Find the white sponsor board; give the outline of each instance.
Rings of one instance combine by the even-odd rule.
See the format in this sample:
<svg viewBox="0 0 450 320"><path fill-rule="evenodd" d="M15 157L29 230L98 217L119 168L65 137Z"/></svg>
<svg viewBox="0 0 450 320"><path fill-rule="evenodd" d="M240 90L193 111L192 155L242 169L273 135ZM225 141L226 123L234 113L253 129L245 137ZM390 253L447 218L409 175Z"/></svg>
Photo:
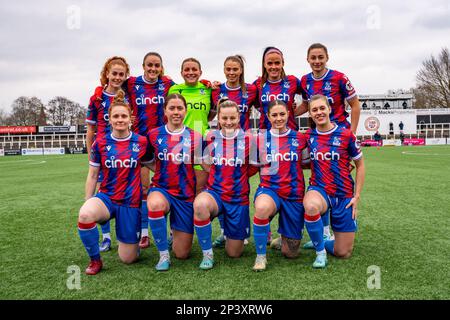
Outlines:
<svg viewBox="0 0 450 320"><path fill-rule="evenodd" d="M43 151L42 148L23 148L21 151L23 156L43 155Z"/></svg>
<svg viewBox="0 0 450 320"><path fill-rule="evenodd" d="M397 144L395 139L385 139L387 140L383 140L383 146L396 146L396 144Z"/></svg>
<svg viewBox="0 0 450 320"><path fill-rule="evenodd" d="M58 155L65 154L65 152L64 148L25 148L23 149L22 150L22 155L26 156L37 155Z"/></svg>
<svg viewBox="0 0 450 320"><path fill-rule="evenodd" d="M0 156L4 156L4 149L0 149Z"/></svg>
<svg viewBox="0 0 450 320"><path fill-rule="evenodd" d="M65 149L63 148L44 148L43 151L44 155L60 155L65 154Z"/></svg>
<svg viewBox="0 0 450 320"><path fill-rule="evenodd" d="M426 145L444 145L448 143L447 139L445 138L426 138Z"/></svg>
<svg viewBox="0 0 450 320"><path fill-rule="evenodd" d="M416 109L394 109L392 110L361 110L359 122L357 131L357 135L373 135L378 130L380 134L384 135L386 134L390 134L390 122L393 126L393 134L399 134L400 132L399 123L403 122L403 134L416 134L417 124ZM350 122L350 117L347 118Z"/></svg>

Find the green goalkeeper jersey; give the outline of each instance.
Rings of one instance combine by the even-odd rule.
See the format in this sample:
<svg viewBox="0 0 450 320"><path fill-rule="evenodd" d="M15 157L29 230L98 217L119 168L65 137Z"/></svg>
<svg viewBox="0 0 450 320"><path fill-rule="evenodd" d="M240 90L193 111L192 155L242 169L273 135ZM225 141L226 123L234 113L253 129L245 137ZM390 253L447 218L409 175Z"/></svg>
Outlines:
<svg viewBox="0 0 450 320"><path fill-rule="evenodd" d="M172 86L167 94L177 93L181 94L186 99L187 105L187 113L184 122L186 126L204 135L209 126L208 123L208 116L212 105L211 98L211 89L206 87L203 83L198 82L196 86L188 86L185 84L180 84Z"/></svg>

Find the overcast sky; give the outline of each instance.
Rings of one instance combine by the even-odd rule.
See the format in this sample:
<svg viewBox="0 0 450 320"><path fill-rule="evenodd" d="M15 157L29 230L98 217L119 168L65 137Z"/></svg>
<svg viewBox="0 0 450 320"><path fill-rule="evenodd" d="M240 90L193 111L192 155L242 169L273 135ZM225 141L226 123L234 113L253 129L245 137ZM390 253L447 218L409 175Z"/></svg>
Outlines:
<svg viewBox="0 0 450 320"><path fill-rule="evenodd" d="M142 75L142 57L149 51L157 51L162 55L166 73L178 83L182 82L179 63L186 57L196 57L201 61L203 70L202 78L223 81L223 61L226 56L239 53L246 58L246 82L252 82L261 72L261 56L265 46L274 45L284 51L286 72L298 77L310 71L306 58L306 50L311 43L320 42L328 47L330 56L329 67L346 73L359 94L385 93L390 89L409 89L415 85L415 75L424 59L432 54L438 55L442 47L450 47L450 4L448 0L372 1L361 0L341 1L336 0L314 1L274 0L196 0L180 1L176 0L42 1L2 1L0 9L0 94L0 108L9 112L13 101L20 96L37 96L45 104L55 96L64 96L86 106L95 86L99 85L99 74L106 59L114 55L124 56L130 64L132 75Z"/></svg>

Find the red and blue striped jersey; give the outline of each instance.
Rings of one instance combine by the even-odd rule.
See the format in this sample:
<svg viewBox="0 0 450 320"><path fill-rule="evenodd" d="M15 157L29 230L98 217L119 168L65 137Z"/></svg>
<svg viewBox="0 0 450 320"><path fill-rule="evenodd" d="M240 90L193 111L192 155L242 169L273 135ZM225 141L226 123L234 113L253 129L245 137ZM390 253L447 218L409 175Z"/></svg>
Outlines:
<svg viewBox="0 0 450 320"><path fill-rule="evenodd" d="M151 187L156 187L164 189L170 194L181 200L186 201L193 202L196 191L196 180L194 168L194 164L201 164L203 141L201 134L187 127L178 132L170 132L166 126L163 126L150 130L148 137L151 147L151 152L154 156L156 162L155 173L152 178Z"/></svg>
<svg viewBox="0 0 450 320"><path fill-rule="evenodd" d="M214 130L209 132L206 138L207 144L205 163L210 164L210 171L205 189L214 191L220 195L221 199L225 202L234 204L245 205L249 205L249 194L250 190L248 173L250 162L250 151L252 140L252 136L241 129L236 131L236 134L232 137L224 137L221 130Z"/></svg>
<svg viewBox="0 0 450 320"><path fill-rule="evenodd" d="M109 122L109 116L108 111L111 104L115 96L104 91L103 91L100 99L94 94L90 99L90 100L87 112L86 121L87 124L96 125L96 137L102 138L106 136L111 134L112 131Z"/></svg>
<svg viewBox="0 0 450 320"><path fill-rule="evenodd" d="M250 116L251 108L255 103L257 95L257 90L255 85L250 84L246 84L246 93L244 94L240 86L235 88L229 88L224 82L219 88L212 91L212 97L214 105L217 107L218 100L224 97L227 97L231 100L237 103L240 113L240 127L245 131L250 129Z"/></svg>
<svg viewBox="0 0 450 320"><path fill-rule="evenodd" d="M299 127L294 115L293 105L295 94L301 94L302 92L300 80L294 76L288 74L284 79L274 82L268 80L263 84L261 84L261 78L258 78L254 83L258 90L258 94L257 101L261 115L260 116L260 122L259 127L262 129L270 129L271 125L267 117L268 105L272 100L282 100L287 104L289 113L288 125L291 129L298 130Z"/></svg>
<svg viewBox="0 0 450 320"><path fill-rule="evenodd" d="M127 89L130 99L133 114L136 118L133 124L132 130L141 135L147 135L151 129L164 125L164 105L165 99L171 86L175 84L170 78L164 76L153 83L148 82L142 75L138 77L130 77L127 81Z"/></svg>
<svg viewBox="0 0 450 320"><path fill-rule="evenodd" d="M141 195L142 191L140 171L141 169L141 159L149 156L148 143L146 137L138 135L132 132L127 138L120 139L116 138L110 133L102 139L96 139L91 148L89 164L92 166L99 167L102 172L104 178L100 185L99 192L106 194L114 203L124 206L133 207L139 207L141 203Z"/></svg>
<svg viewBox="0 0 450 320"><path fill-rule="evenodd" d="M339 125L343 125L347 128L350 128L350 124L347 120L348 114L345 110L345 100L349 100L357 96L356 92L347 76L339 71L329 69L321 78L315 78L312 72L306 75L301 78L302 94L303 101L309 100L311 96L318 94L326 96L331 107L331 111L330 118L332 122L335 122Z"/></svg>
<svg viewBox="0 0 450 320"><path fill-rule="evenodd" d="M354 185L350 170L350 164L351 160L359 160L362 156L362 152L355 136L350 129L336 125L332 130L325 132L321 132L316 129L309 129L306 133L310 153L311 167L311 176L309 185L322 187L328 195L335 197L348 198L353 197Z"/></svg>
<svg viewBox="0 0 450 320"><path fill-rule="evenodd" d="M303 173L301 166L302 155L302 151L307 144L305 135L289 128L288 131L279 135L272 132L272 130L263 130L258 136L259 161L262 166L260 170L260 187L268 188L274 191L282 198L288 200L302 202L305 190L305 183Z"/></svg>

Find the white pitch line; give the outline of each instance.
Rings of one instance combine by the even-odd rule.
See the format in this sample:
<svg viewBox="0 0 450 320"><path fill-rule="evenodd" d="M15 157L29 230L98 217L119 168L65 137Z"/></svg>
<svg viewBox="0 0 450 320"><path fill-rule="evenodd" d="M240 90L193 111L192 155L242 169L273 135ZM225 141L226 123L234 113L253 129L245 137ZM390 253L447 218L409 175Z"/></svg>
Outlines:
<svg viewBox="0 0 450 320"><path fill-rule="evenodd" d="M42 161L34 163L27 163L27 165L33 165L46 163L45 159L44 161Z"/></svg>
<svg viewBox="0 0 450 320"><path fill-rule="evenodd" d="M408 155L412 155L429 156L450 156L450 154L446 154L432 153L425 153L413 152L403 151L402 154Z"/></svg>

